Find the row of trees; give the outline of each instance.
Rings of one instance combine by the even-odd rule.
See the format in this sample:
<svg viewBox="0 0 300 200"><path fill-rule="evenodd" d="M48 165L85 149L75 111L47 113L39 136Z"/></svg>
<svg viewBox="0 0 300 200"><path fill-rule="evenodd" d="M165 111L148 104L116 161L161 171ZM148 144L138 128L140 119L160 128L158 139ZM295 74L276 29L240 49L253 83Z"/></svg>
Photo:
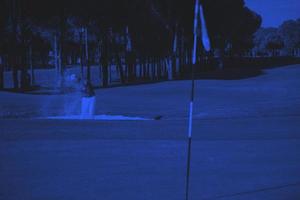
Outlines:
<svg viewBox="0 0 300 200"><path fill-rule="evenodd" d="M300 47L300 18L296 20L290 20L286 21L281 25L277 28L261 28L256 32L254 41L255 45L254 51L255 51L262 55L267 54L272 56L287 55L294 55L296 51L299 51ZM300 55L300 53L297 54Z"/></svg>
<svg viewBox="0 0 300 200"><path fill-rule="evenodd" d="M81 77L89 80L91 76L90 65L95 64L99 65L101 72L101 86L108 87L109 67L113 64L117 66L121 83L128 83L137 81L137 65L139 65L140 79L145 80L167 78L172 79L184 76L190 64L193 29L193 12L194 0L109 0L1 0L0 5L0 58L2 64L0 68L0 88L4 88L3 79L4 66L11 70L15 89L28 87L29 78L33 84L34 79L33 66L48 64L47 58L50 50L52 54L52 64L57 70L60 77L60 86L64 86L64 73L68 64L75 64L79 62L81 66ZM214 51L218 52L219 57L223 56L225 51L235 54L241 54L254 46L253 35L261 24L261 17L245 6L244 0L202 0L209 33ZM21 80L17 77L20 70Z"/></svg>

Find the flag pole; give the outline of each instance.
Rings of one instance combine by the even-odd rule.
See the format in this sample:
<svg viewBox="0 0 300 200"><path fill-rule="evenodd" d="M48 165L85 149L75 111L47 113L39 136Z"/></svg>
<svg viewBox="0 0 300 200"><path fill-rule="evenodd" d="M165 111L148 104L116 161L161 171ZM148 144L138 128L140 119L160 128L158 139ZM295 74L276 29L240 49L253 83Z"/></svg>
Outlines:
<svg viewBox="0 0 300 200"><path fill-rule="evenodd" d="M195 63L196 65L197 45L197 36L198 20L199 4L199 0L196 0L195 4L195 8L194 27L194 40L192 56L192 64L191 68L192 68L191 76L192 80L192 84L190 100L189 111L189 117L188 136L188 142L187 161L186 181L186 200L190 199L189 198L189 192L190 172L191 155L192 137L192 130L193 116L193 112L194 92L195 85L194 68Z"/></svg>

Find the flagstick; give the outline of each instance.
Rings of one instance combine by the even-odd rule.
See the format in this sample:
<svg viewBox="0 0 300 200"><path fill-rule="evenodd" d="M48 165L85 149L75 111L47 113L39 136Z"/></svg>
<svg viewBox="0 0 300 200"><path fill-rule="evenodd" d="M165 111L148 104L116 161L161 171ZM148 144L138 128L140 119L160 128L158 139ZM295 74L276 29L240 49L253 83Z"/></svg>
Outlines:
<svg viewBox="0 0 300 200"><path fill-rule="evenodd" d="M195 6L195 10L194 29L194 41L193 52L192 69L192 75L191 73L192 78L192 82L191 95L189 113L189 119L188 138L188 147L187 164L186 183L186 200L190 199L189 198L189 194L190 170L191 156L192 136L192 128L193 116L193 112L194 92L195 85L194 70L194 66L196 63L197 42L197 32L198 20L198 16L199 0L196 0Z"/></svg>
<svg viewBox="0 0 300 200"><path fill-rule="evenodd" d="M194 65L193 63L192 70L192 84L191 95L189 115L189 121L188 138L188 148L187 165L186 182L186 200L188 200L189 194L189 184L190 172L191 154L192 136L192 129L193 115L193 111L194 93L195 84L194 75Z"/></svg>

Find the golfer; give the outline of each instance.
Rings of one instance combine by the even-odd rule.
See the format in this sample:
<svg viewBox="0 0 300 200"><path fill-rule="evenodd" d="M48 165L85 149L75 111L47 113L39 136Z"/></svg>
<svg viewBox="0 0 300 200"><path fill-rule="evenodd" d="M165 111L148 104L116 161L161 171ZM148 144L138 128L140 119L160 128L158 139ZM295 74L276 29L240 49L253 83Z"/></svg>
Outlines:
<svg viewBox="0 0 300 200"><path fill-rule="evenodd" d="M95 94L94 90L90 82L88 81L84 81L83 87L82 90L81 108L81 114L82 118L89 119L89 118L93 118L95 114L95 100L96 102Z"/></svg>

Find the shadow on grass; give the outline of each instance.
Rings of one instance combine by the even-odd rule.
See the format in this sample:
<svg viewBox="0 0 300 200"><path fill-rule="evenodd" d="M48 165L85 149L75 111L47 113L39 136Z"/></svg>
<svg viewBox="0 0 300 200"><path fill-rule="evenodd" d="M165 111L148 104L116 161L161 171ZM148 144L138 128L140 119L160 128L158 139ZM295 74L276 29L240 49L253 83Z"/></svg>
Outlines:
<svg viewBox="0 0 300 200"><path fill-rule="evenodd" d="M227 69L202 72L198 73L195 78L199 80L203 79L213 80L238 80L250 78L259 76L260 75L264 74L263 70L262 70L258 68L227 68Z"/></svg>
<svg viewBox="0 0 300 200"><path fill-rule="evenodd" d="M267 64L262 67L260 63L258 63L258 66L245 66L241 67L235 66L227 67L221 70L216 69L214 70L205 70L201 69L201 66L195 66L196 70L195 79L198 80L239 80L251 78L259 76L265 74L264 70L269 69L290 66L298 63L285 64L287 63ZM21 93L35 95L64 95L69 94L75 92L74 90L68 88L64 90L61 90L57 88L51 87L47 87L35 86L26 90L9 88L11 89L4 89L0 91L15 93ZM167 78L157 79L151 80L147 79L137 80L133 82L125 83L116 82L110 83L110 85L104 88L99 86L94 87L96 90L101 89L106 89L119 87L123 87L136 86L148 84L157 84L163 82L168 81ZM186 80L191 80L191 73L186 71L185 76L173 80L171 81Z"/></svg>
<svg viewBox="0 0 300 200"><path fill-rule="evenodd" d="M64 91L66 92L61 91L56 88L48 87L35 86L30 88L29 88L25 90L23 89L17 88L19 89L11 88L7 88L0 90L0 91L12 93L25 94L42 95L62 95L70 93L72 93L72 91Z"/></svg>

